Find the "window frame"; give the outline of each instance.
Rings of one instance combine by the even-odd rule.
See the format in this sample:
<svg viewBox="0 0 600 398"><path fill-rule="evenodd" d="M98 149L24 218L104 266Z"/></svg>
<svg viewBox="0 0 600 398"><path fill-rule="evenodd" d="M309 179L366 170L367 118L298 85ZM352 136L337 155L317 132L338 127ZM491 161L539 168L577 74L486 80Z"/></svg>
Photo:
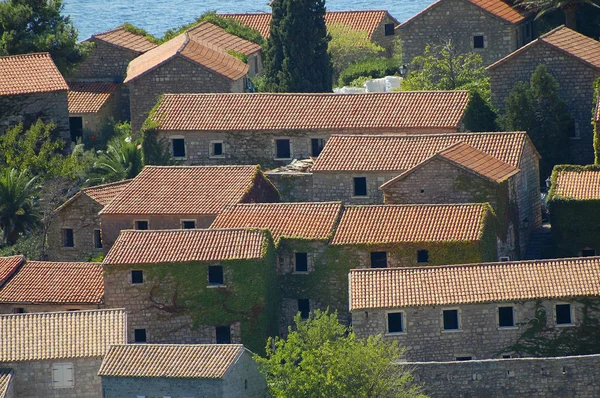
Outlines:
<svg viewBox="0 0 600 398"><path fill-rule="evenodd" d="M417 264L429 264L430 262L429 250L427 249L418 249L417 252L417 256L416 261L417 259ZM427 260L425 261L421 261L419 260L421 252L422 254L423 252L425 253Z"/></svg>
<svg viewBox="0 0 600 398"><path fill-rule="evenodd" d="M305 274L309 273L309 256L308 252L294 252L293 265L294 265L293 272L293 273L300 274ZM298 258L298 254L302 254L306 255L306 270L304 271L299 271L297 268Z"/></svg>
<svg viewBox="0 0 600 398"><path fill-rule="evenodd" d="M133 229L136 230L141 231L146 230L150 230L150 223L148 219L136 219L134 220L133 221ZM139 229L138 226L138 222L146 222L147 228L145 229Z"/></svg>
<svg viewBox="0 0 600 398"><path fill-rule="evenodd" d="M406 335L407 333L406 322L406 312L404 311L390 310L386 312L386 335ZM389 329L389 315L391 314L401 314L401 321L402 331L398 332L391 332Z"/></svg>
<svg viewBox="0 0 600 398"><path fill-rule="evenodd" d="M207 269L207 283L208 283L207 287L212 288L224 287L226 286L225 281L225 276L224 267L221 265L209 265ZM221 282L220 284L212 282L211 284L211 268L220 268L221 272Z"/></svg>
<svg viewBox="0 0 600 398"><path fill-rule="evenodd" d="M294 155L293 152L292 142L291 138L287 137L276 137L273 139L274 149L274 160L292 160ZM279 157L277 145L278 141L288 141L289 147L289 157Z"/></svg>
<svg viewBox="0 0 600 398"><path fill-rule="evenodd" d="M460 308L456 307L448 307L450 308L445 308L441 310L441 328L443 333L447 333L460 332L464 329L462 329L461 312ZM456 311L457 316L457 329L447 329L445 328L444 317L444 313L447 311Z"/></svg>
<svg viewBox="0 0 600 398"><path fill-rule="evenodd" d="M74 388L75 384L75 377L74 366L72 362L60 362L58 363L53 363L51 372L52 382L53 389L61 389ZM61 379L66 379L64 373L66 368L70 367L71 375L70 373L71 378L70 383L66 380L61 380L61 385L56 385L54 379L55 381L55 368L60 369L61 375Z"/></svg>
<svg viewBox="0 0 600 398"><path fill-rule="evenodd" d="M180 228L183 229L195 229L197 228L197 224L196 219L181 219L180 222ZM193 222L194 224L195 225L191 228L185 228L183 224L187 222Z"/></svg>
<svg viewBox="0 0 600 398"><path fill-rule="evenodd" d="M576 326L575 323L575 313L574 309L575 309L572 303L564 302L558 302L553 305L554 313L554 323L555 327L572 327ZM559 324L558 322L558 318L557 307L559 305L569 305L570 323L563 323Z"/></svg>
<svg viewBox="0 0 600 398"><path fill-rule="evenodd" d="M326 143L326 141L325 137L311 137L310 140L310 151L311 157L317 158L323 150ZM322 145L320 148L319 154L315 155L313 149L313 140L318 140L322 141Z"/></svg>
<svg viewBox="0 0 600 398"><path fill-rule="evenodd" d="M221 159L225 157L224 142L223 140L211 140L209 143L209 158L216 159ZM216 155L214 149L214 145L217 144L221 144L221 153L220 155Z"/></svg>
<svg viewBox="0 0 600 398"><path fill-rule="evenodd" d="M143 270L133 269L131 269L129 274L130 280L129 278L130 285L143 285L145 282L145 276ZM142 281L140 282L134 282L133 273L135 272L139 272L142 278Z"/></svg>
<svg viewBox="0 0 600 398"><path fill-rule="evenodd" d="M388 252L386 251L372 251L369 253L370 257L370 261L369 265L371 269L380 269L389 268L388 259ZM375 256L373 255L379 255L383 253L384 254L385 260L385 267L373 267L374 261L373 257ZM382 259L379 259L375 261L382 261Z"/></svg>
<svg viewBox="0 0 600 398"><path fill-rule="evenodd" d="M215 326L215 344L231 344L232 340L231 325L223 325L219 326ZM219 329L225 329L223 328L228 328L228 332L229 336L228 342L219 342L218 336L219 336L218 328Z"/></svg>
<svg viewBox="0 0 600 398"><path fill-rule="evenodd" d="M66 227L62 227L61 230L61 247L64 249L74 249L76 246L74 228ZM66 246L65 244L66 240L66 236L65 235L67 231L71 231L71 241L72 245L70 246Z"/></svg>
<svg viewBox="0 0 600 398"><path fill-rule="evenodd" d="M186 160L187 158L187 154L188 154L186 141L184 136L180 135L172 135L174 136L169 136L169 139L171 148L171 157L172 159L181 160ZM184 152L183 156L176 156L175 153L174 140L182 140L183 142L183 152Z"/></svg>
<svg viewBox="0 0 600 398"><path fill-rule="evenodd" d="M308 319L310 315L310 307L311 309L310 303L310 299L303 298L299 298L298 300L297 298L297 306L298 310L297 313L300 313L301 319L304 320ZM306 317L303 316L304 312L300 304L301 301L306 303L307 308L306 309Z"/></svg>
<svg viewBox="0 0 600 398"><path fill-rule="evenodd" d="M353 187L352 194L352 198L369 198L368 181L367 177L365 176L353 176L352 179L352 189ZM357 195L356 191L356 183L357 179L364 179L365 185L365 195Z"/></svg>
<svg viewBox="0 0 600 398"><path fill-rule="evenodd" d="M473 32L471 41L472 49L477 50L482 50L487 48L488 46L485 44L487 43L486 36L484 33L474 33ZM482 41L482 46L480 47L476 47L475 44L476 44L475 41L477 37L481 37Z"/></svg>
<svg viewBox="0 0 600 398"><path fill-rule="evenodd" d="M395 27L396 27L394 23L385 23L384 26L384 35L385 37L394 36L395 34ZM391 25L391 33L388 33L388 27L390 27Z"/></svg>
<svg viewBox="0 0 600 398"><path fill-rule="evenodd" d="M498 330L509 330L518 329L517 323L516 320L516 309L514 305L498 305L496 309L497 326ZM512 308L512 325L510 326L501 326L500 323L500 309L503 308Z"/></svg>
<svg viewBox="0 0 600 398"><path fill-rule="evenodd" d="M94 229L93 230L93 245L94 249L98 250L99 249L103 249L102 234L102 233L101 229L97 228L96 228ZM98 234L98 235L95 234L99 233Z"/></svg>
<svg viewBox="0 0 600 398"><path fill-rule="evenodd" d="M148 329L146 328L134 328L133 331L133 340L135 344L143 344L148 342ZM144 341L138 341L137 338L137 331L143 331L144 335Z"/></svg>

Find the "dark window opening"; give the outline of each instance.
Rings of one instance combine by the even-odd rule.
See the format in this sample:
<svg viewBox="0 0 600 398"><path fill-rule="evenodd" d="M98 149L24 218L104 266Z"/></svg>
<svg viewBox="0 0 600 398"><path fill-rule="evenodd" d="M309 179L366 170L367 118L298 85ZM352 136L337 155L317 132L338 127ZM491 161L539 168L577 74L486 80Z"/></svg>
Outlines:
<svg viewBox="0 0 600 398"><path fill-rule="evenodd" d="M101 230L97 229L95 229L94 232L94 246L96 249L100 249L103 248Z"/></svg>
<svg viewBox="0 0 600 398"><path fill-rule="evenodd" d="M581 250L581 256L583 257L594 256L596 255L596 251L595 249L591 249L587 248Z"/></svg>
<svg viewBox="0 0 600 398"><path fill-rule="evenodd" d="M443 329L446 330L459 330L458 310L444 310L443 313Z"/></svg>
<svg viewBox="0 0 600 398"><path fill-rule="evenodd" d="M16 314L25 313L25 312L24 308L20 308L20 307L18 308L14 308L12 309L12 313Z"/></svg>
<svg viewBox="0 0 600 398"><path fill-rule="evenodd" d="M298 272L308 272L308 258L307 253L295 253L295 271Z"/></svg>
<svg viewBox="0 0 600 398"><path fill-rule="evenodd" d="M418 250L417 253L417 262L420 263L428 263L429 261L429 255L428 250Z"/></svg>
<svg viewBox="0 0 600 398"><path fill-rule="evenodd" d="M176 158L182 158L186 156L185 145L185 140L182 138L176 138L172 139L172 156Z"/></svg>
<svg viewBox="0 0 600 398"><path fill-rule="evenodd" d="M208 279L209 285L215 286L222 285L224 284L223 271L223 267L221 266L209 266L208 269Z"/></svg>
<svg viewBox="0 0 600 398"><path fill-rule="evenodd" d="M134 341L137 343L144 343L147 341L146 330L147 329L134 329Z"/></svg>
<svg viewBox="0 0 600 398"><path fill-rule="evenodd" d="M212 144L212 156L222 156L223 154L223 143L218 142Z"/></svg>
<svg viewBox="0 0 600 398"><path fill-rule="evenodd" d="M311 156L314 157L318 157L323 149L324 148L325 140L320 138L314 138L312 139L311 140Z"/></svg>
<svg viewBox="0 0 600 398"><path fill-rule="evenodd" d="M371 268L387 268L387 252L372 252L370 253L371 263Z"/></svg>
<svg viewBox="0 0 600 398"><path fill-rule="evenodd" d="M367 182L366 177L355 177L353 178L354 186L354 196L367 196Z"/></svg>
<svg viewBox="0 0 600 398"><path fill-rule="evenodd" d="M287 159L291 158L291 153L290 140L288 139L277 139L276 142L276 158L281 159Z"/></svg>
<svg viewBox="0 0 600 398"><path fill-rule="evenodd" d="M395 27L393 23L388 23L384 25L385 32L385 36L390 36L395 34Z"/></svg>
<svg viewBox="0 0 600 398"><path fill-rule="evenodd" d="M185 220L183 221L182 222L182 229L195 229L196 227L196 222L193 220Z"/></svg>
<svg viewBox="0 0 600 398"><path fill-rule="evenodd" d="M505 307L499 307L498 311L499 317L499 327L513 327L515 326L514 319L514 310L512 306L509 306Z"/></svg>
<svg viewBox="0 0 600 398"><path fill-rule="evenodd" d="M473 44L474 48L484 48L484 36L482 35L477 35L473 37Z"/></svg>
<svg viewBox="0 0 600 398"><path fill-rule="evenodd" d="M301 319L308 319L309 315L310 309L309 299L298 299L298 312L300 312Z"/></svg>
<svg viewBox="0 0 600 398"><path fill-rule="evenodd" d="M63 247L74 247L74 238L73 229L63 229L63 234L62 239L63 243Z"/></svg>
<svg viewBox="0 0 600 398"><path fill-rule="evenodd" d="M469 361L473 359L471 356L463 356L459 357L456 357L456 361Z"/></svg>
<svg viewBox="0 0 600 398"><path fill-rule="evenodd" d="M82 117L69 117L70 133L70 137L72 142L77 142L77 140L83 137L83 122Z"/></svg>
<svg viewBox="0 0 600 398"><path fill-rule="evenodd" d="M216 343L219 344L231 344L231 330L230 326L218 326L214 329L216 329Z"/></svg>
<svg viewBox="0 0 600 398"><path fill-rule="evenodd" d="M388 333L400 333L404 332L403 321L403 313L399 312L397 313L389 313L387 314L388 318Z"/></svg>
<svg viewBox="0 0 600 398"><path fill-rule="evenodd" d="M571 313L571 305L569 304L557 304L555 309L556 311L556 324L559 325L572 324Z"/></svg>
<svg viewBox="0 0 600 398"><path fill-rule="evenodd" d="M259 73L258 56L257 56L255 57L254 58L254 70L255 74L258 74Z"/></svg>
<svg viewBox="0 0 600 398"><path fill-rule="evenodd" d="M246 378L244 381L244 388L247 389L248 387L248 381Z"/></svg>
<svg viewBox="0 0 600 398"><path fill-rule="evenodd" d="M132 270L131 273L131 283L134 284L143 284L144 280L143 275L143 271L141 270Z"/></svg>
<svg viewBox="0 0 600 398"><path fill-rule="evenodd" d="M148 230L149 228L149 226L148 221L142 220L138 221L135 221L135 229L138 230Z"/></svg>

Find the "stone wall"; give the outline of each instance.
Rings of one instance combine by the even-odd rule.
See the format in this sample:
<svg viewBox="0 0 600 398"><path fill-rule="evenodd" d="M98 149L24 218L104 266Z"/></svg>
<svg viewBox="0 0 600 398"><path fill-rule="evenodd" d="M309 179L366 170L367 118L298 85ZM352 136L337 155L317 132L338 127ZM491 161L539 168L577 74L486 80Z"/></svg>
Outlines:
<svg viewBox="0 0 600 398"><path fill-rule="evenodd" d="M408 64L416 56L422 55L427 45L442 44L451 39L458 53L476 52L481 55L484 65L489 65L516 50L523 42L519 36L519 25L514 25L494 16L473 4L463 0L441 0L413 19L399 26L397 32L402 40L403 63ZM473 39L474 35L484 35L484 48L474 48Z"/></svg>
<svg viewBox="0 0 600 398"><path fill-rule="evenodd" d="M14 369L13 382L16 397L45 397L68 398L97 398L101 396L101 380L97 375L103 358L88 358L71 358L37 361L11 362L0 362L0 367ZM53 389L53 383L52 366L57 363L72 363L74 370L74 387L70 388Z"/></svg>
<svg viewBox="0 0 600 398"><path fill-rule="evenodd" d="M126 76L129 63L141 53L115 46L99 40L91 39L95 47L82 62L78 64L77 69L73 74L72 79L103 79L107 81L122 82Z"/></svg>
<svg viewBox="0 0 600 398"><path fill-rule="evenodd" d="M600 384L598 378L598 369L600 365L600 355L542 358L522 358L495 360L481 360L462 362L447 362L409 363L416 381L424 384L426 394L432 398L452 398L495 397L499 398L528 397L593 398L600 396Z"/></svg>
<svg viewBox="0 0 600 398"><path fill-rule="evenodd" d="M569 163L582 164L593 163L593 128L590 122L593 106L593 83L600 75L600 71L562 52L539 42L489 70L491 82L492 100L495 107L503 111L505 106L505 100L518 81L529 82L531 75L539 64L544 64L560 85L559 96L568 103L569 110L575 121L575 129L579 138L571 139L569 148L570 158Z"/></svg>
<svg viewBox="0 0 600 398"><path fill-rule="evenodd" d="M313 172L313 201L321 202L324 201L337 201L341 200L348 204L364 205L383 204L383 193L379 187L389 180L401 174L400 170L399 172ZM366 177L367 181L367 197L358 197L354 196L354 177Z"/></svg>
<svg viewBox="0 0 600 398"><path fill-rule="evenodd" d="M102 309L103 304L41 304L19 303L0 303L0 314L13 314L15 309L23 309L25 313L55 312L60 311L89 310Z"/></svg>
<svg viewBox="0 0 600 398"><path fill-rule="evenodd" d="M313 201L313 186L312 173L280 172L266 172L265 174L277 189L279 191L281 202L308 202Z"/></svg>
<svg viewBox="0 0 600 398"><path fill-rule="evenodd" d="M384 335L384 339L398 341L400 345L406 347L406 357L408 361L453 361L458 357L471 357L475 359L500 358L504 355L514 355L507 348L515 342L527 328L528 322L536 322L536 301L525 301L523 302L506 302L425 307L416 307L362 310L352 312L352 321L356 334L361 337L379 334ZM460 331L443 331L442 311L446 309L459 309ZM400 312L404 312L405 333L387 333L387 312ZM498 310L499 306L514 306L515 328L498 328ZM546 310L548 326L555 332L566 326L555 326L554 305L564 301L544 300L540 302ZM583 319L582 303L571 301L574 312L574 325L579 325Z"/></svg>
<svg viewBox="0 0 600 398"><path fill-rule="evenodd" d="M132 131L137 134L148 115L149 111L155 106L160 95L167 93L204 93L217 92L221 93L236 92L244 92L244 77L234 82L195 63L182 58L177 57L170 60L153 70L128 83L130 98L130 108Z"/></svg>
<svg viewBox="0 0 600 398"><path fill-rule="evenodd" d="M71 117L81 117L83 124L83 134L88 140L92 134L100 137L103 128L110 119L115 121L124 120L123 108L128 108L128 101L125 103L122 97L123 85L119 89L112 93L110 97L98 112L94 113L88 113L80 114L72 113L68 115Z"/></svg>
<svg viewBox="0 0 600 398"><path fill-rule="evenodd" d="M386 36L385 33L385 24L393 24L395 28L397 22L387 13L373 33L371 37L371 40L385 49L388 56L392 56L396 40L399 39L397 30L394 29L394 34Z"/></svg>
<svg viewBox="0 0 600 398"><path fill-rule="evenodd" d="M258 74L262 73L263 68L261 52L260 51L256 53L249 56L248 55L248 60L249 70L248 75L249 77L253 77Z"/></svg>

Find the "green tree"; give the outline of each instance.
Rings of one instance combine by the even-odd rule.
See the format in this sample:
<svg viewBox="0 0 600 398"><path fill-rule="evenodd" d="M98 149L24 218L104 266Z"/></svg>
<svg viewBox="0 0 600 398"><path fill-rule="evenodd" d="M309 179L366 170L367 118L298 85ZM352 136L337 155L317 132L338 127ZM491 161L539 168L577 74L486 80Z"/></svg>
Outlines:
<svg viewBox="0 0 600 398"><path fill-rule="evenodd" d="M0 174L0 227L2 230L2 244L14 244L18 239L20 233L30 232L39 221L39 217L35 208L35 197L39 189L37 183L37 177L30 178L26 171L19 171L15 169L8 169Z"/></svg>
<svg viewBox="0 0 600 398"><path fill-rule="evenodd" d="M325 0L275 0L271 3L272 9L272 15L270 33L264 54L264 61L265 87L267 91L276 92L332 92L332 66L328 50L328 43L330 39L325 26Z"/></svg>
<svg viewBox="0 0 600 398"><path fill-rule="evenodd" d="M483 99L478 91L472 91L469 96L469 102L465 110L464 118L463 120L466 130L473 132L480 132L497 131L497 125L496 121L498 116L495 110L491 106L490 104Z"/></svg>
<svg viewBox="0 0 600 398"><path fill-rule="evenodd" d="M131 137L123 138L117 137L109 143L105 152L100 155L94 165L94 169L98 175L94 178L91 178L90 181L105 183L119 181L133 178L140 173L144 165L141 148L141 144L136 140L132 140Z"/></svg>
<svg viewBox="0 0 600 398"><path fill-rule="evenodd" d="M574 130L574 122L568 110L566 102L561 99L558 93L559 85L544 65L539 65L531 76L529 86L525 83L518 83L507 97L504 114L501 119L501 123L506 131L527 131L533 143L542 156L540 163L540 177L543 182L551 174L553 166L565 162L565 150L568 146L568 137L572 135Z"/></svg>
<svg viewBox="0 0 600 398"><path fill-rule="evenodd" d="M353 30L342 24L332 24L327 26L327 31L331 39L328 44L328 48L331 58L334 76L332 80L336 81L341 71L350 65L360 61L380 55L384 50L382 47L372 42L368 37L368 32Z"/></svg>
<svg viewBox="0 0 600 398"><path fill-rule="evenodd" d="M86 47L77 44L77 32L69 17L61 14L63 10L62 0L7 0L0 3L0 55L11 55L38 52L49 52L60 70L64 72L68 71L71 66L82 58Z"/></svg>
<svg viewBox="0 0 600 398"><path fill-rule="evenodd" d="M595 105L594 109L592 111L592 124L594 128L593 144L594 150L595 164L600 164L600 127L599 123L600 115L600 101L597 100L600 96L600 77L594 82L594 96L593 101Z"/></svg>
<svg viewBox="0 0 600 398"><path fill-rule="evenodd" d="M357 397L400 397L404 398L425 397L421 392L421 387L414 384L411 373L397 362L404 352L396 342L385 342L380 335L362 339L357 338L355 334L345 326L339 323L337 313L322 312L317 310L306 320L302 320L299 313L295 318L295 331L290 327L287 339L269 338L266 348L266 358L255 356L261 371L266 376L270 394L276 398L315 397L331 398L348 396Z"/></svg>
<svg viewBox="0 0 600 398"><path fill-rule="evenodd" d="M600 8L600 6L593 1L595 0L521 0L516 2L517 5L521 5L527 9L537 12L536 19L540 18L547 14L560 9L563 13L565 18L565 25L572 30L577 30L577 14L583 5L590 6L596 8Z"/></svg>

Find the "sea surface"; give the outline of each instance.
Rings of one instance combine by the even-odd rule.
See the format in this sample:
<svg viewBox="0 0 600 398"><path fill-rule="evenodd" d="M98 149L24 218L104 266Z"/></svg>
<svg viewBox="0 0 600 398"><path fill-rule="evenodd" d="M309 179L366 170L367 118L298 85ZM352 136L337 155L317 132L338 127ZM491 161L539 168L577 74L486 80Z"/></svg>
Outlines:
<svg viewBox="0 0 600 398"><path fill-rule="evenodd" d="M220 13L265 12L271 11L267 1L235 0L211 0L205 1L183 0L63 0L65 14L69 14L79 32L79 39L83 40L94 34L109 30L125 22L129 22L159 37L168 29L177 27L192 22L206 11L216 11ZM327 10L388 10L398 21L403 22L431 4L434 0L385 0L379 1L357 0L331 0L326 3Z"/></svg>

